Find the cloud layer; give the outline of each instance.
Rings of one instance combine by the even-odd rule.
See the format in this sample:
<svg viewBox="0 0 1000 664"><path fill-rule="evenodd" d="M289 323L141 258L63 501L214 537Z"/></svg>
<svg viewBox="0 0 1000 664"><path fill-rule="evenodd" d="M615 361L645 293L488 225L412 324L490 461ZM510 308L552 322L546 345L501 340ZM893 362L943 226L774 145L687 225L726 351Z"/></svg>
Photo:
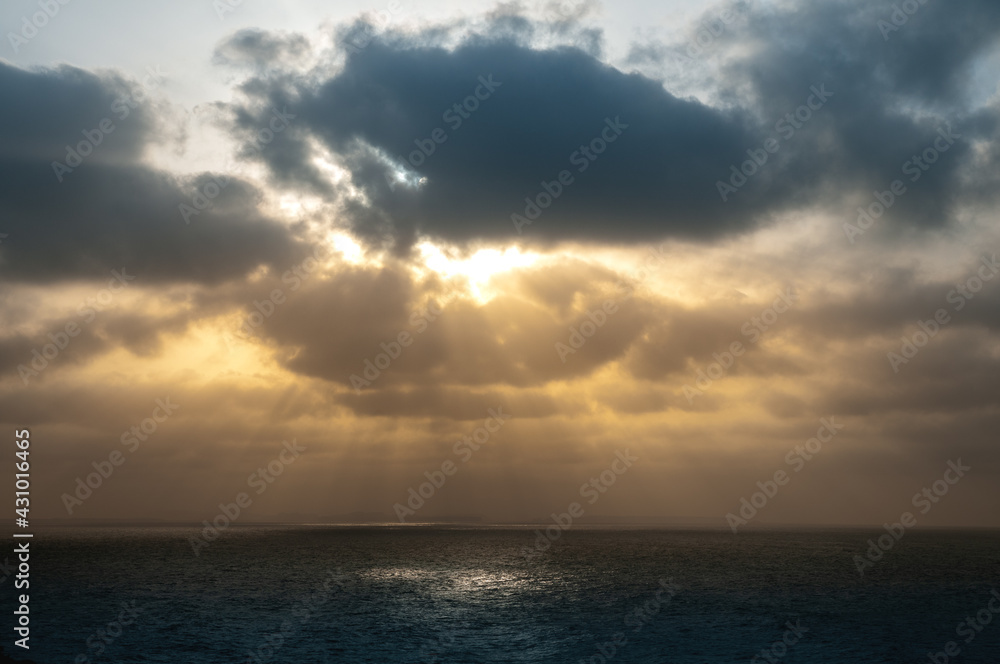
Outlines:
<svg viewBox="0 0 1000 664"><path fill-rule="evenodd" d="M676 42L648 30L618 61L609 54L592 2L567 15L538 18L511 4L480 18L386 29L359 21L325 30L333 45L298 33L247 29L226 37L206 59L235 79L232 97L197 109L222 124L231 166L213 170L194 160L198 114L161 97L156 76L138 81L73 67L27 70L0 63L0 210L0 316L0 419L12 427L33 426L48 445L38 456L39 515L66 516L60 497L166 396L181 406L78 515L202 519L291 437L307 445L309 459L253 515L385 514L495 408L513 417L449 486L427 516L477 513L499 521L533 518L564 506L584 481L626 446L643 461L600 507L608 515L723 517L829 416L846 426L768 521L879 524L958 456L976 469L931 519L940 524L996 525L1000 300L996 206L1000 98L995 91L999 10L994 2L927 3L894 24L894 3L827 2L759 2L713 7ZM112 269L136 277L104 302ZM712 37L693 58L689 46L703 32ZM161 157L167 142L183 167Z"/></svg>
<svg viewBox="0 0 1000 664"><path fill-rule="evenodd" d="M407 248L419 235L461 243L480 240L636 242L667 237L708 239L753 229L783 214L871 203L873 191L889 191L893 179L906 185L905 195L897 195L885 225L896 236L909 227L939 227L953 221L959 200L986 192L979 162L969 146L995 134L996 106L982 106L982 95L969 88L977 59L996 45L997 10L987 3L925 8L886 40L878 22L892 17L892 5L840 2L809 9L793 4L744 9L748 19L732 26L713 50L718 64L707 76L716 105L676 97L660 79L610 66L572 37L562 45L537 46L535 36L552 25L504 16L478 32L461 23L413 33L386 33L356 48L349 39L343 55L297 76L259 78L244 84L254 99L241 109L240 129L260 126L270 107L289 108L299 116L292 139L263 154L277 183L340 201L349 228L376 244L388 242ZM315 162L314 140L335 155L351 177L335 183ZM666 65L684 55L683 45L660 44L643 46L644 59Z"/></svg>
<svg viewBox="0 0 1000 664"><path fill-rule="evenodd" d="M145 146L160 135L160 110L154 99L157 77L151 74L142 82L129 82L110 75L100 76L67 66L60 69L29 72L0 63L0 85L9 95L0 114L0 204L8 239L0 249L0 275L6 281L49 282L59 280L100 279L111 270L126 267L146 281L213 282L246 274L262 264L288 262L297 256L296 241L285 226L257 210L258 197L250 184L235 177L218 195L211 207L193 217L196 223L186 224L180 205L194 206L193 195L210 180L208 175L187 179L150 167L142 160Z"/></svg>

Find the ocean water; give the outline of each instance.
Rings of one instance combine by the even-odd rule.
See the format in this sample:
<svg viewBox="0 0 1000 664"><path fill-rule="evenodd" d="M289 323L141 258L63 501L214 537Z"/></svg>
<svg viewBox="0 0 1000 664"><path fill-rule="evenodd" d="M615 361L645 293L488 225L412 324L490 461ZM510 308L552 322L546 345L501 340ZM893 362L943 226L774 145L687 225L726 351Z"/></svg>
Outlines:
<svg viewBox="0 0 1000 664"><path fill-rule="evenodd" d="M701 530L569 530L533 561L522 554L537 538L531 528L360 527L292 526L286 527L232 527L195 557L188 540L195 528L52 528L37 534L32 544L31 595L32 634L30 658L42 664L97 662L221 663L225 662L358 663L613 662L697 664L750 661L766 649L770 661L839 664L918 663L955 641L960 655L938 662L1000 663L1000 615L990 612L991 591L1000 589L1000 533L993 531L910 531L861 577L853 560L879 531L827 530L732 532ZM967 617L977 621L971 640L955 631ZM12 636L2 644L11 653Z"/></svg>

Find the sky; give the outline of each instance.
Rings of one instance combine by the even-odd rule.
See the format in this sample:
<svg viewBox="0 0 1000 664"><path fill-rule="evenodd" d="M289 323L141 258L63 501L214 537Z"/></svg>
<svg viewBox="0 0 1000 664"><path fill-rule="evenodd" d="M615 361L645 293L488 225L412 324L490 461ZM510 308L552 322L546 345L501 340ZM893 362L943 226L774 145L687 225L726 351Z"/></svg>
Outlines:
<svg viewBox="0 0 1000 664"><path fill-rule="evenodd" d="M8 428L31 430L34 516L49 519L210 520L244 492L242 520L423 522L449 518L513 524L549 519L577 503L590 523L625 520L740 528L780 525L882 525L911 511L921 526L998 526L1000 361L997 196L1000 173L1000 5L988 0L951 3L829 1L463 3L439 1L261 3L200 0L161 3L8 1L0 11L0 322L0 417Z"/></svg>

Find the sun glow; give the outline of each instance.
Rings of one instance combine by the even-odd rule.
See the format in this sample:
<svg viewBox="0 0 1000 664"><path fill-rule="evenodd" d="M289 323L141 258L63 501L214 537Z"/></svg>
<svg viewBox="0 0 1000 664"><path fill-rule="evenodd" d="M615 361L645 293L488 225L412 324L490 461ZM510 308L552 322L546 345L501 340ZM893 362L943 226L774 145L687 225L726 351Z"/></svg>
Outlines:
<svg viewBox="0 0 1000 664"><path fill-rule="evenodd" d="M503 250L495 249L481 249L465 257L460 257L456 251L440 247L429 242L423 242L416 246L421 254L423 266L445 279L463 278L467 281L471 293L477 300L487 301L493 297L489 284L492 277L497 274L535 264L540 259L537 255L525 253L513 246Z"/></svg>

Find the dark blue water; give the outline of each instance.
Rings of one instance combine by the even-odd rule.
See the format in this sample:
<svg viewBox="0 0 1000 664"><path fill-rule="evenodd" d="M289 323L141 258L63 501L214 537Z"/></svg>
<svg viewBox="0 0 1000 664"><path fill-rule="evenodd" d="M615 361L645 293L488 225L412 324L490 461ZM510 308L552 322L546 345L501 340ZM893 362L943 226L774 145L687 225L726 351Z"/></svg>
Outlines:
<svg viewBox="0 0 1000 664"><path fill-rule="evenodd" d="M536 538L531 530L398 527L234 527L195 557L187 540L195 528L50 529L33 540L31 589L32 633L30 657L42 664L78 662L429 662L622 662L697 664L750 661L764 649L780 663L923 663L953 640L961 651L954 663L1000 663L1000 615L990 612L991 590L1000 589L1000 532L910 531L861 578L852 559L877 532L843 530L776 532L570 530L539 558L528 562L521 552ZM975 637L956 635L957 624L977 614L987 623L964 628Z"/></svg>

